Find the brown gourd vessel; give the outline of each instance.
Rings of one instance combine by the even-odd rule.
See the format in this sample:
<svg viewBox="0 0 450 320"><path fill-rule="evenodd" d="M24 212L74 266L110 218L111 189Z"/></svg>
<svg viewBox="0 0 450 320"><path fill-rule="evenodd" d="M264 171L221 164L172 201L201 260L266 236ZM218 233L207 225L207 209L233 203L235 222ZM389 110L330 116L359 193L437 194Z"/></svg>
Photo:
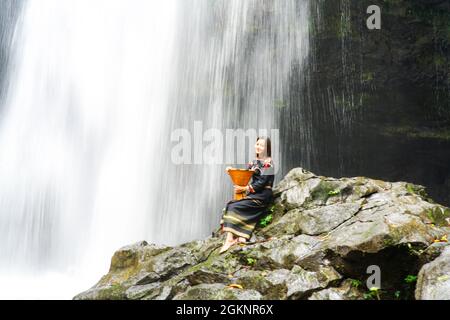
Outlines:
<svg viewBox="0 0 450 320"><path fill-rule="evenodd" d="M234 185L237 185L243 187L247 186L254 172L253 170L241 169L237 169L233 168L228 171L228 175L229 174ZM245 194L246 193L236 193L235 191L234 195L234 199L237 200L244 198Z"/></svg>

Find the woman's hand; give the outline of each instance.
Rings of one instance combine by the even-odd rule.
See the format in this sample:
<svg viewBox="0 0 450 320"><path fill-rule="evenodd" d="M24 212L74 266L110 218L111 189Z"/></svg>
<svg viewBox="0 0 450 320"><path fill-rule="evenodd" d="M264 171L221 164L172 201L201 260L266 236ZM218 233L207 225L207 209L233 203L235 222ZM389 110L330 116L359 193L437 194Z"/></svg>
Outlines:
<svg viewBox="0 0 450 320"><path fill-rule="evenodd" d="M247 191L248 191L248 186L244 187L243 187L236 185L234 187L235 193L243 193Z"/></svg>

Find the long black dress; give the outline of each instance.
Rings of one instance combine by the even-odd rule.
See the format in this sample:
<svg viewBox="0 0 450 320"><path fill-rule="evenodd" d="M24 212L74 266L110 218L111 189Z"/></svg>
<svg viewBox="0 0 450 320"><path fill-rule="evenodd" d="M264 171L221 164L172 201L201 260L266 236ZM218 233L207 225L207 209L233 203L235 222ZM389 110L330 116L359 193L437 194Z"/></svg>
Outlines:
<svg viewBox="0 0 450 320"><path fill-rule="evenodd" d="M249 185L250 190L243 199L237 200L232 200L228 202L223 210L223 215L221 220L222 230L231 232L237 236L250 239L253 231L263 214L267 212L267 208L273 200L273 194L272 190L274 179L274 167L271 159L263 160L256 159L247 164L247 169L251 169L255 170Z"/></svg>

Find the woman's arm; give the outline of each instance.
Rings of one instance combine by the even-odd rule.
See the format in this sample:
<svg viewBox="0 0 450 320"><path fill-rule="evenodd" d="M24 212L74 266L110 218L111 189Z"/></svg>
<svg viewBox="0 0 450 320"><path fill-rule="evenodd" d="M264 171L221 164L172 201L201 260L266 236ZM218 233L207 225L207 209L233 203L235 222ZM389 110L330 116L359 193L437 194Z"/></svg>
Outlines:
<svg viewBox="0 0 450 320"><path fill-rule="evenodd" d="M257 181L249 185L248 185L250 193L255 193L260 191L264 189L266 187L264 186L272 185L274 180L274 175L262 175Z"/></svg>
<svg viewBox="0 0 450 320"><path fill-rule="evenodd" d="M248 185L249 192L254 193L258 192L264 189L268 185L272 186L274 181L274 170L273 166L271 162L267 162L262 168L255 173L256 176L253 183Z"/></svg>

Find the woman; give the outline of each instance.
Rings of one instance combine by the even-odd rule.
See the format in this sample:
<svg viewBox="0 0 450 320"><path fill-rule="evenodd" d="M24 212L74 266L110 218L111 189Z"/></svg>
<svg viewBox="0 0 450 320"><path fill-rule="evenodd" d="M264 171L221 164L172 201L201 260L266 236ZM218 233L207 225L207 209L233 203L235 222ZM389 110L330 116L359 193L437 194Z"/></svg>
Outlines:
<svg viewBox="0 0 450 320"><path fill-rule="evenodd" d="M222 253L229 249L233 245L238 242L244 243L249 239L256 225L273 199L272 187L274 180L274 170L271 155L271 142L269 137L258 137L255 145L256 159L248 163L247 169L255 171L250 182L246 187L234 186L235 193L246 193L245 197L239 200L233 200L229 201L223 211L224 213L221 220L222 230L227 233L226 239L224 244L220 251ZM227 172L232 167L226 167Z"/></svg>

